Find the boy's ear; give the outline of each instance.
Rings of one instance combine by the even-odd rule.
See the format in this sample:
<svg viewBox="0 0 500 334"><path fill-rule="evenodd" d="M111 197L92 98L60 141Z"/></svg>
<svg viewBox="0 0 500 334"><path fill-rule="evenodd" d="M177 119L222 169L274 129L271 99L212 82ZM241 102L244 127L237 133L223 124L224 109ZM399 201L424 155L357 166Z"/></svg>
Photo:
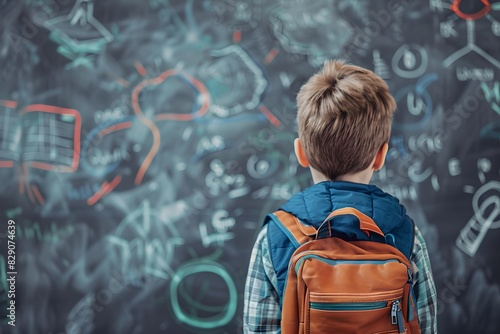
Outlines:
<svg viewBox="0 0 500 334"><path fill-rule="evenodd" d="M294 141L294 148L297 159L299 163L302 167L309 167L309 163L306 155L300 140L301 139L297 138Z"/></svg>
<svg viewBox="0 0 500 334"><path fill-rule="evenodd" d="M388 150L388 143L384 143L380 148L377 153L375 157L373 165L373 169L376 171L380 170L383 166L385 162L385 160Z"/></svg>

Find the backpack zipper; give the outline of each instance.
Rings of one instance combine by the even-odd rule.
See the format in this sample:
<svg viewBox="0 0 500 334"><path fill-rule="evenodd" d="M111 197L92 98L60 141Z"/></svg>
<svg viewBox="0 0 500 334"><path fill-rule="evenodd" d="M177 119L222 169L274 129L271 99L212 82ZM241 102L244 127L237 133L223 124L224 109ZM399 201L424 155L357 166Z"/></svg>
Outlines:
<svg viewBox="0 0 500 334"><path fill-rule="evenodd" d="M396 300L392 302L391 313L391 323L393 324L397 324L399 333L401 334L406 332L404 325L404 323L402 311L400 305L400 300Z"/></svg>
<svg viewBox="0 0 500 334"><path fill-rule="evenodd" d="M310 302L310 307L311 309L327 311L355 311L374 310L381 309L387 307L388 301L379 301L377 302L337 302L339 303L331 302L328 303L324 302Z"/></svg>
<svg viewBox="0 0 500 334"><path fill-rule="evenodd" d="M387 307L389 301L379 301L375 302L327 302L310 302L310 309L318 310L323 311L367 311L381 309ZM398 325L398 331L400 334L407 333L404 325L403 315L400 303L400 300L396 300L391 303L391 323Z"/></svg>

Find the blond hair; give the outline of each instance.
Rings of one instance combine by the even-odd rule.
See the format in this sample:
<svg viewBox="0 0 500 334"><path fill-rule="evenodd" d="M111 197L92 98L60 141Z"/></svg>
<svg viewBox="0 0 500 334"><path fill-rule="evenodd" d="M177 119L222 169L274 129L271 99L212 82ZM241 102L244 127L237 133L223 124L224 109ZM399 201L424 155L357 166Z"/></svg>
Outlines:
<svg viewBox="0 0 500 334"><path fill-rule="evenodd" d="M301 88L297 96L299 137L310 165L331 180L343 175L355 173L368 168L381 146L389 141L392 120L392 116L396 108L395 100L390 94L386 83L371 71L357 66L348 64L343 60L326 61L322 70L311 77Z"/></svg>

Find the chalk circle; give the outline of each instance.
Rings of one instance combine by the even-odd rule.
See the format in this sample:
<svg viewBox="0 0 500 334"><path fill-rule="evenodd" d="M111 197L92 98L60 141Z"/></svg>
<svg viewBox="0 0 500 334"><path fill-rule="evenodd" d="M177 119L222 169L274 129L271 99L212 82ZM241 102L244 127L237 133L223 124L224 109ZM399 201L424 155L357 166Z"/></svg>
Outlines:
<svg viewBox="0 0 500 334"><path fill-rule="evenodd" d="M171 304L174 313L178 320L190 326L205 329L210 329L224 326L232 320L235 314L237 307L237 290L232 278L224 267L218 263L210 260L196 260L186 263L178 268L172 278L170 289ZM228 300L225 305L217 305L203 304L199 301L202 297L200 291L196 291L196 295L191 296L187 293L194 293L194 291L187 291L180 285L187 277L198 274L203 276L198 280L205 283L209 280L206 279L207 274L216 275L223 281L227 288L229 295ZM183 302L188 305L183 309L180 304L179 297L184 297ZM218 313L219 314L202 316L198 313L209 314L207 313ZM189 314L186 310L190 310Z"/></svg>
<svg viewBox="0 0 500 334"><path fill-rule="evenodd" d="M482 223L485 224L488 219L492 216L492 213L497 213L497 219L491 222L490 229L496 229L500 228L500 182L494 181L490 181L477 190L473 197L472 206L473 204L474 214L477 220ZM487 191L496 191L499 195L492 195L488 197L479 204L480 197L484 195ZM492 205L494 206L492 211L487 218L484 217L487 209ZM492 218L495 219L495 217Z"/></svg>
<svg viewBox="0 0 500 334"><path fill-rule="evenodd" d="M418 77L422 76L425 72L427 68L428 64L428 55L426 50L421 46L417 44L404 44L396 51L392 59L392 68L394 72L400 77L409 79ZM402 62L402 66L400 66Z"/></svg>
<svg viewBox="0 0 500 334"><path fill-rule="evenodd" d="M492 7L489 0L480 0L483 6L484 7L474 13L467 13L463 11L460 7L462 0L454 0L452 4L450 4L450 8L456 15L462 19L467 20L476 20L481 18L485 16L491 11Z"/></svg>
<svg viewBox="0 0 500 334"><path fill-rule="evenodd" d="M260 157L256 155L252 155L247 161L247 171L250 176L255 179L261 179L266 178L270 176L277 170L279 166L279 161L273 160L271 155L267 155L263 157Z"/></svg>

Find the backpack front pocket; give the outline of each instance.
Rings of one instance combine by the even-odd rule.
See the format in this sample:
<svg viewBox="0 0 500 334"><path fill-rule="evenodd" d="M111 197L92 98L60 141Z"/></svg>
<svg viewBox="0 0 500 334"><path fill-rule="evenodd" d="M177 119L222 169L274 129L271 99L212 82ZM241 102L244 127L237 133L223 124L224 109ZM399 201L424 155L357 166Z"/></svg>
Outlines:
<svg viewBox="0 0 500 334"><path fill-rule="evenodd" d="M344 294L321 294L312 292L309 294L308 311L306 314L306 333L314 334L319 333L337 332L342 333L397 333L406 331L403 326L401 309L399 303L403 296L403 290L399 290L386 293L379 293L372 295L347 296Z"/></svg>

